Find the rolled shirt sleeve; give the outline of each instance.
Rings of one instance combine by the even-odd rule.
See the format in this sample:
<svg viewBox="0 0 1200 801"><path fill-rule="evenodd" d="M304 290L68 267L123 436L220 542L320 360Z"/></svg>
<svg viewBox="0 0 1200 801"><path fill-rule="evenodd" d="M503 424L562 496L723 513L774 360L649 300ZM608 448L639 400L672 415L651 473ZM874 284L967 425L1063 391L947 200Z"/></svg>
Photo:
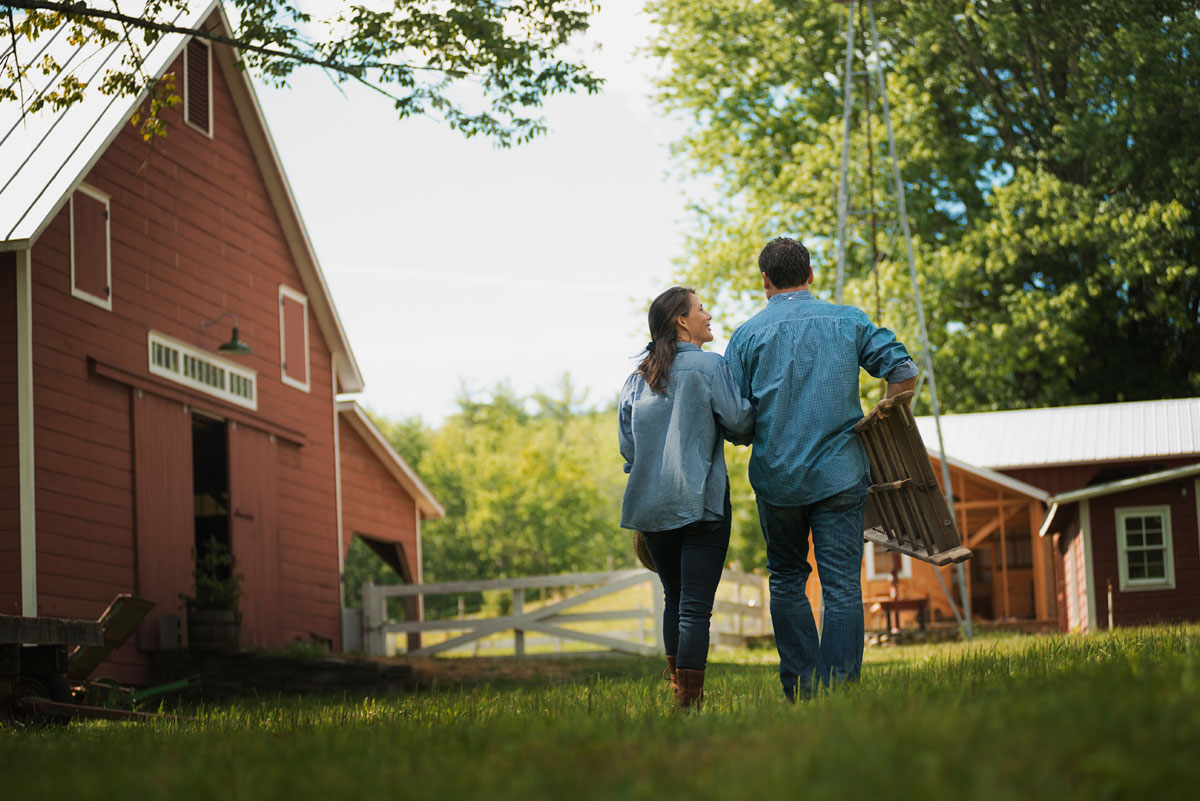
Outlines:
<svg viewBox="0 0 1200 801"><path fill-rule="evenodd" d="M919 373L904 345L898 341L894 333L888 328L875 326L863 312L859 311L859 364L873 377L884 378L891 383L897 383L914 377Z"/></svg>

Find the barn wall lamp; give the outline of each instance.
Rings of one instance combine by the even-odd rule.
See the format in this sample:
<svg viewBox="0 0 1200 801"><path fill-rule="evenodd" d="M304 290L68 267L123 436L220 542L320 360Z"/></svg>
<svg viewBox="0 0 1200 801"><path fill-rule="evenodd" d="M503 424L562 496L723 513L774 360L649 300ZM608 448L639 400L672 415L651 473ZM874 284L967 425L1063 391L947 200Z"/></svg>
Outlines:
<svg viewBox="0 0 1200 801"><path fill-rule="evenodd" d="M222 314L213 321L206 321L202 320L200 326L202 330L209 326L214 326L221 322L226 317L232 318L232 334L230 340L218 346L218 351L236 355L242 355L251 353L251 347L239 339L239 332L237 319L236 315L231 312L227 312Z"/></svg>

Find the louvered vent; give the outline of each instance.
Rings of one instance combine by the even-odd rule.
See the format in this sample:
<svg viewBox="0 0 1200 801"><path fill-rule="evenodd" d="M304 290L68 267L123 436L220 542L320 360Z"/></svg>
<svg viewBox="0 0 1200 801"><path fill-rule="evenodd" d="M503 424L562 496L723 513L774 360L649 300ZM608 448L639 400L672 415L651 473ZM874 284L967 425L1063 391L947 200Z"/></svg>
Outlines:
<svg viewBox="0 0 1200 801"><path fill-rule="evenodd" d="M185 74L185 115L187 121L207 134L211 135L211 47L205 42L194 38L187 44Z"/></svg>
<svg viewBox="0 0 1200 801"><path fill-rule="evenodd" d="M256 390L256 372L180 342L152 330L149 334L149 369L151 373L168 379L174 382L250 409L257 409Z"/></svg>

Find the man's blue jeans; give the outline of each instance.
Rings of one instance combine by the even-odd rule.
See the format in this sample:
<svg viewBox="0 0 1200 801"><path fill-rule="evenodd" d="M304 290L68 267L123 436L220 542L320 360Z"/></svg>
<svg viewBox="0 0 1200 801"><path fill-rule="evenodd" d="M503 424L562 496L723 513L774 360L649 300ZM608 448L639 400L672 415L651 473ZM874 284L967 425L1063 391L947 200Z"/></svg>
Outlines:
<svg viewBox="0 0 1200 801"><path fill-rule="evenodd" d="M758 498L759 519L766 542L771 614L780 660L780 677L785 693L792 697L798 685L801 696L811 696L817 685L856 680L860 674L864 641L861 577L863 549L863 526L867 484L866 478L852 487L818 502L800 507L775 507ZM810 528L821 587L824 612L820 639L805 588L811 569L808 558Z"/></svg>

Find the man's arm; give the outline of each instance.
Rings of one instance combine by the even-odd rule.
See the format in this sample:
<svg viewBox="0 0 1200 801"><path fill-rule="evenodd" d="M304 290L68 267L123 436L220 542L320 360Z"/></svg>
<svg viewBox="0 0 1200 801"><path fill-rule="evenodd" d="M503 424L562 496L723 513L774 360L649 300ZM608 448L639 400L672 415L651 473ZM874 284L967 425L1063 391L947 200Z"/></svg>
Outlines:
<svg viewBox="0 0 1200 801"><path fill-rule="evenodd" d="M912 399L911 394L901 398L896 397L902 393L911 392L916 387L917 377L914 376L897 383L888 382L886 388L885 399L909 405Z"/></svg>

